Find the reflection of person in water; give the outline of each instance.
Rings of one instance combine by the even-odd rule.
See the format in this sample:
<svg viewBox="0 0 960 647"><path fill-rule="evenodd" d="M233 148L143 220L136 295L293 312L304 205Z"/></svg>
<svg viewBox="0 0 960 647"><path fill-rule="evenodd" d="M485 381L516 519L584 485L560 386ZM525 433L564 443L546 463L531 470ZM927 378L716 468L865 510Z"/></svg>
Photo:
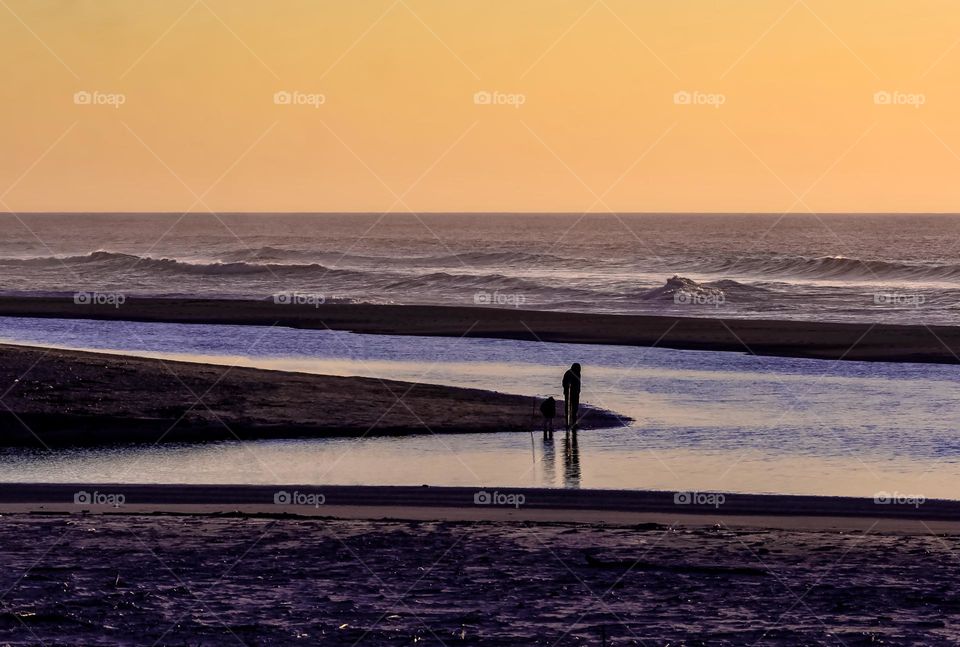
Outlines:
<svg viewBox="0 0 960 647"><path fill-rule="evenodd" d="M563 375L562 383L565 405L565 421L566 429L576 431L576 427L578 420L579 401L581 388L581 365L575 362Z"/></svg>
<svg viewBox="0 0 960 647"><path fill-rule="evenodd" d="M556 400L552 396L545 399L540 406L540 411L544 419L544 428L543 430L544 438L552 438L554 429L554 419L556 415Z"/></svg>
<svg viewBox="0 0 960 647"><path fill-rule="evenodd" d="M556 461L555 446L553 440L552 433L550 437L544 436L543 441L543 452L541 458L543 469L543 484L549 487L555 485L556 471Z"/></svg>
<svg viewBox="0 0 960 647"><path fill-rule="evenodd" d="M580 488L580 483L581 473L578 442L576 433L568 433L565 438L564 447L564 475L565 487L570 488Z"/></svg>

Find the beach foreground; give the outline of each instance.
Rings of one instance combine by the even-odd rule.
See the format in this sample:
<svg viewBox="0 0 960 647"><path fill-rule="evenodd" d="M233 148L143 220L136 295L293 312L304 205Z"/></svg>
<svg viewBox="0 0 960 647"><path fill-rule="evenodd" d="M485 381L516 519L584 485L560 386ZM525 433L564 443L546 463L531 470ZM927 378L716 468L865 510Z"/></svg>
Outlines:
<svg viewBox="0 0 960 647"><path fill-rule="evenodd" d="M902 325L811 321L760 320L711 317L711 310L701 310L693 317L598 314L528 310L512 308L399 305L343 304L300 305L263 300L156 298L126 297L120 305L77 304L72 297L1 297L0 316L75 318L159 322L283 326L350 331L358 333L490 338L571 343L646 346L692 350L727 351L790 357L871 361L957 363L960 346L960 328L952 326Z"/></svg>
<svg viewBox="0 0 960 647"><path fill-rule="evenodd" d="M9 513L0 517L0 584L6 592L0 620L0 640L15 644L279 644L392 645L397 644L570 645L763 644L854 645L957 644L960 603L956 590L960 536L928 533L909 535L869 530L852 532L745 528L724 524L706 526L626 525L512 522L391 521L177 516L42 516Z"/></svg>
<svg viewBox="0 0 960 647"><path fill-rule="evenodd" d="M0 445L73 445L122 442L201 441L222 439L397 435L424 433L451 433L529 431L543 425L534 398L470 389L358 377L334 377L43 348L0 346L0 383L4 388ZM582 428L618 427L627 421L609 412L583 407Z"/></svg>

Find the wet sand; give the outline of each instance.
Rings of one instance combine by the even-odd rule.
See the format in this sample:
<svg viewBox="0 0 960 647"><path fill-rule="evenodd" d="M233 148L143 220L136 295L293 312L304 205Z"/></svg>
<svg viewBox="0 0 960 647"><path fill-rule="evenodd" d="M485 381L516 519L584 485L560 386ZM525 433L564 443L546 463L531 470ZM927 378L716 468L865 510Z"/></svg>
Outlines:
<svg viewBox="0 0 960 647"><path fill-rule="evenodd" d="M954 644L960 639L960 597L954 584L960 575L960 501L926 501L918 506L879 504L869 499L727 494L723 503L677 503L676 493L485 488L493 500L479 504L475 488L85 484L0 484L0 585L6 593L0 616L0 641L25 644L285 644L296 641L334 645L455 644L512 645L821 644L865 645Z"/></svg>
<svg viewBox="0 0 960 647"><path fill-rule="evenodd" d="M676 493L487 488L493 494L525 496L523 503L478 503L474 488L242 486L95 484L0 484L0 585L6 592L0 619L0 640L30 644L284 644L298 640L314 644L352 645L435 644L531 645L800 644L874 645L955 644L960 637L960 598L954 585L960 574L960 501L927 501L918 506L879 504L867 499L728 494L721 505L677 503Z"/></svg>
<svg viewBox="0 0 960 647"><path fill-rule="evenodd" d="M502 488L494 484L472 487L303 485L68 483L0 483L0 513L8 512L177 513L325 516L348 518L480 521L541 521L635 523L641 521L674 524L687 522L712 524L737 522L763 527L861 529L881 522L885 528L903 532L929 526L960 533L960 501L935 499L911 501L895 499L796 495L670 492L663 491L535 488ZM121 503L98 503L91 497L76 499L79 492L123 495Z"/></svg>
<svg viewBox="0 0 960 647"><path fill-rule="evenodd" d="M742 528L723 523L713 526L627 525L513 522L381 521L231 517L67 516L3 515L0 520L0 586L5 592L0 618L0 641L17 644L150 644L173 645L281 644L378 645L435 644L532 645L860 645L955 644L960 639L959 536L933 532L906 536L871 528L855 532Z"/></svg>
<svg viewBox="0 0 960 647"><path fill-rule="evenodd" d="M130 442L180 442L235 439L529 431L543 425L533 398L487 391L368 378L323 376L52 349L0 345L0 392L5 392L0 410L0 445L73 445ZM581 425L584 429L620 426L629 420L608 412L584 407Z"/></svg>
<svg viewBox="0 0 960 647"><path fill-rule="evenodd" d="M271 325L351 331L360 333L493 338L572 343L653 346L680 349L743 352L775 356L873 361L957 363L960 352L960 327L761 320L594 314L522 310L506 308L379 305L357 304L292 305L250 300L174 299L129 298L121 305L77 305L69 297L0 297L0 316L18 316L196 323Z"/></svg>

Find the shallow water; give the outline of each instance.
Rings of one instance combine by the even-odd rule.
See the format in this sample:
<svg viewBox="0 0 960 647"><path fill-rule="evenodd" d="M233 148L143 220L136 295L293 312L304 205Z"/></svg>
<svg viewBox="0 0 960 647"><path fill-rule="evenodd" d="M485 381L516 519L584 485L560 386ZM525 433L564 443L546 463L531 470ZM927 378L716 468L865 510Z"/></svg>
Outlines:
<svg viewBox="0 0 960 647"><path fill-rule="evenodd" d="M383 438L261 441L34 451L11 449L0 454L0 481L70 481L123 482L478 485L733 491L873 496L882 491L955 499L960 491L960 404L957 399L960 372L956 367L766 358L743 354L493 340L357 335L352 333L256 327L0 318L0 341L61 346L294 371L367 376L476 387L534 395L559 395L559 379L566 365L577 360L585 365L583 402L617 411L634 422L619 429L580 432L575 445L558 432L552 443L535 434L514 433Z"/></svg>

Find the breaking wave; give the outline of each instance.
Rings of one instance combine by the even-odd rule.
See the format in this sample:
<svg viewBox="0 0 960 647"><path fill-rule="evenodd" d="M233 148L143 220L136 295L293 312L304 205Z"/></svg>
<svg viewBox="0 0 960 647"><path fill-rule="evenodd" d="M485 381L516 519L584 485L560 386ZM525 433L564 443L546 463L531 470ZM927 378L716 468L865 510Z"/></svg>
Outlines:
<svg viewBox="0 0 960 647"><path fill-rule="evenodd" d="M900 280L923 281L960 279L960 265L952 264L914 263L877 260L869 260L839 256L812 257L794 256L771 256L724 260L706 264L703 269L712 273L725 274L745 274L772 277L843 280Z"/></svg>
<svg viewBox="0 0 960 647"><path fill-rule="evenodd" d="M98 251L78 256L48 256L17 259L0 259L0 267L25 266L40 268L61 269L68 268L72 270L86 269L119 272L136 272L147 273L152 271L158 274L241 275L246 274L267 274L286 275L298 273L333 273L338 274L353 273L349 270L343 270L326 267L318 263L300 264L286 264L243 262L195 262L166 258L160 258L105 251Z"/></svg>
<svg viewBox="0 0 960 647"><path fill-rule="evenodd" d="M700 283L686 277L675 275L661 286L653 289L643 291L637 294L637 298L647 301L674 301L678 295L709 297L736 297L739 302L760 297L764 294L768 294L770 290L754 286L750 286L731 280L725 280Z"/></svg>

